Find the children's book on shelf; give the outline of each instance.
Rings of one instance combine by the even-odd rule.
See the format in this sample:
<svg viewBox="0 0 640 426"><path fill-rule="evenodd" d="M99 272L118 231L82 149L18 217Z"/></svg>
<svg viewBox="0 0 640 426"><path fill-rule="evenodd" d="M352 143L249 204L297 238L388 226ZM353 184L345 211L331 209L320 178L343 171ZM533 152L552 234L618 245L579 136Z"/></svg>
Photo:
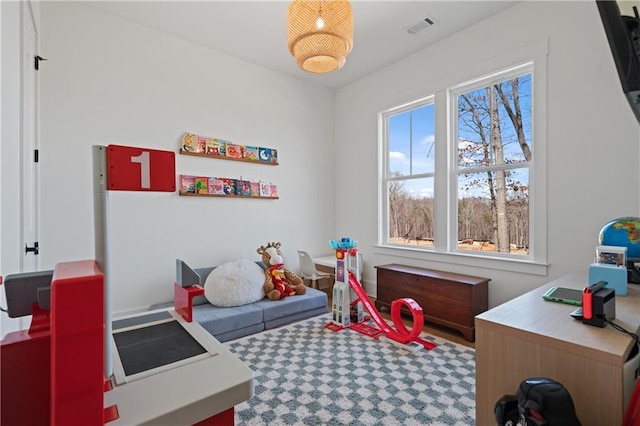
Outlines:
<svg viewBox="0 0 640 426"><path fill-rule="evenodd" d="M197 140L196 136L190 133L184 133L183 137L181 142L182 150L188 152L195 152L197 147Z"/></svg>
<svg viewBox="0 0 640 426"><path fill-rule="evenodd" d="M208 192L208 177L200 176L196 176L194 180L195 188L195 193L200 194L207 194Z"/></svg>
<svg viewBox="0 0 640 426"><path fill-rule="evenodd" d="M187 152L200 153L204 153L206 149L206 146L208 138L189 133L185 133L182 139L182 150Z"/></svg>
<svg viewBox="0 0 640 426"><path fill-rule="evenodd" d="M180 175L180 179L181 183L180 190L181 193L195 193L195 176L187 175Z"/></svg>
<svg viewBox="0 0 640 426"><path fill-rule="evenodd" d="M235 144L228 142L226 144L226 156L232 158L243 158L243 146L241 145Z"/></svg>
<svg viewBox="0 0 640 426"><path fill-rule="evenodd" d="M276 164L278 163L278 153L276 149L271 149L271 163Z"/></svg>
<svg viewBox="0 0 640 426"><path fill-rule="evenodd" d="M223 190L226 195L235 195L236 193L236 186L237 182L236 179L222 178L221 179L223 182Z"/></svg>
<svg viewBox="0 0 640 426"><path fill-rule="evenodd" d="M209 180L209 189L208 193L210 194L219 195L223 195L225 194L224 189L224 181L220 179L214 177L210 177Z"/></svg>
<svg viewBox="0 0 640 426"><path fill-rule="evenodd" d="M263 197L270 197L271 195L270 189L271 189L270 183L260 181L260 196Z"/></svg>
<svg viewBox="0 0 640 426"><path fill-rule="evenodd" d="M269 148L260 147L259 150L259 160L265 162L271 162L271 149Z"/></svg>
<svg viewBox="0 0 640 426"><path fill-rule="evenodd" d="M260 183L258 182L250 182L250 196L255 197L259 197L260 195Z"/></svg>
<svg viewBox="0 0 640 426"><path fill-rule="evenodd" d="M252 146L245 146L244 149L244 158L248 160L254 161L258 161L258 157L259 153L258 151L258 147Z"/></svg>
<svg viewBox="0 0 640 426"><path fill-rule="evenodd" d="M197 146L196 151L196 152L201 153L205 153L206 149L206 146L208 138L196 135Z"/></svg>
<svg viewBox="0 0 640 426"><path fill-rule="evenodd" d="M270 196L273 197L278 197L278 192L277 185L272 183L270 185Z"/></svg>
<svg viewBox="0 0 640 426"><path fill-rule="evenodd" d="M236 195L243 196L249 196L251 195L251 191L250 182L246 180L237 180L236 189Z"/></svg>
<svg viewBox="0 0 640 426"><path fill-rule="evenodd" d="M225 156L225 142L215 138L209 138L206 143L206 154L214 156Z"/></svg>

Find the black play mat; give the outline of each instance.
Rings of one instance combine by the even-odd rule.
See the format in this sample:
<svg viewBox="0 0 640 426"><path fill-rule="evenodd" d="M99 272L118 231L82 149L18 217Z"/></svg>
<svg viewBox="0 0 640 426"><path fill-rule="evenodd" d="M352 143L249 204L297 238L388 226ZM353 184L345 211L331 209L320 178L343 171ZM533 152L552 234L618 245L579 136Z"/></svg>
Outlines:
<svg viewBox="0 0 640 426"><path fill-rule="evenodd" d="M113 334L118 353L126 375L129 376L202 354L207 351L175 320L173 321Z"/></svg>

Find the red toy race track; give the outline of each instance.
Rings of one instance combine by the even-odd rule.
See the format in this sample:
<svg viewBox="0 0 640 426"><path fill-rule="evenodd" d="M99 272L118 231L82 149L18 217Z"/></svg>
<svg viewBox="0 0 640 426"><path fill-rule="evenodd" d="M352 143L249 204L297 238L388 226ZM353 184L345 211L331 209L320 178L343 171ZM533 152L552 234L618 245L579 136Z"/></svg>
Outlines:
<svg viewBox="0 0 640 426"><path fill-rule="evenodd" d="M428 350L434 349L436 345L419 337L423 327L424 321L422 308L412 298L406 298L394 300L391 305L391 315L393 324L395 329L389 325L387 321L383 318L370 300L364 289L353 273L349 272L349 283L357 297L351 304L361 301L372 319L378 327L380 332L378 333L373 332L371 327L363 323L352 324L349 328L375 338L383 336L395 342L405 345L412 343L417 343ZM404 304L409 310L413 319L413 326L411 332L407 329L402 321L401 313L401 309ZM343 327L338 328L329 326L330 329L337 331Z"/></svg>

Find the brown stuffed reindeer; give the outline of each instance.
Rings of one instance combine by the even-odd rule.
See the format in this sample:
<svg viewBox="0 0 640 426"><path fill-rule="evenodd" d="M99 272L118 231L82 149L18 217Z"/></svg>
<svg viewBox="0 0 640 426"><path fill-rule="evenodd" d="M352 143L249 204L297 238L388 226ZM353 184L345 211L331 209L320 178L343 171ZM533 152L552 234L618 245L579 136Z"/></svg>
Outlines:
<svg viewBox="0 0 640 426"><path fill-rule="evenodd" d="M262 254L262 260L266 266L265 273L265 281L263 287L265 293L270 300L279 300L297 294L302 295L306 293L306 287L303 280L284 266L282 255L279 249L282 243L278 242L272 242L257 249L257 253Z"/></svg>

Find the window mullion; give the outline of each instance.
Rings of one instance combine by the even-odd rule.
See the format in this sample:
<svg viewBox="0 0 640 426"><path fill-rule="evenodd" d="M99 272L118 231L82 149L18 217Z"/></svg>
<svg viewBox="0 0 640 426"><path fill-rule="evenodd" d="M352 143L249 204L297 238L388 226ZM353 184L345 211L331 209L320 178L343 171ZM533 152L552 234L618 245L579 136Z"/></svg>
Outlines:
<svg viewBox="0 0 640 426"><path fill-rule="evenodd" d="M449 231L448 233L451 201L450 203L449 194L451 190L451 177L448 172L451 154L450 144L448 139L450 114L447 112L449 100L446 91L436 92L434 101L435 107L435 162L434 185L434 249L438 252L447 252L449 244Z"/></svg>
<svg viewBox="0 0 640 426"><path fill-rule="evenodd" d="M413 111L409 113L409 174L413 176Z"/></svg>

